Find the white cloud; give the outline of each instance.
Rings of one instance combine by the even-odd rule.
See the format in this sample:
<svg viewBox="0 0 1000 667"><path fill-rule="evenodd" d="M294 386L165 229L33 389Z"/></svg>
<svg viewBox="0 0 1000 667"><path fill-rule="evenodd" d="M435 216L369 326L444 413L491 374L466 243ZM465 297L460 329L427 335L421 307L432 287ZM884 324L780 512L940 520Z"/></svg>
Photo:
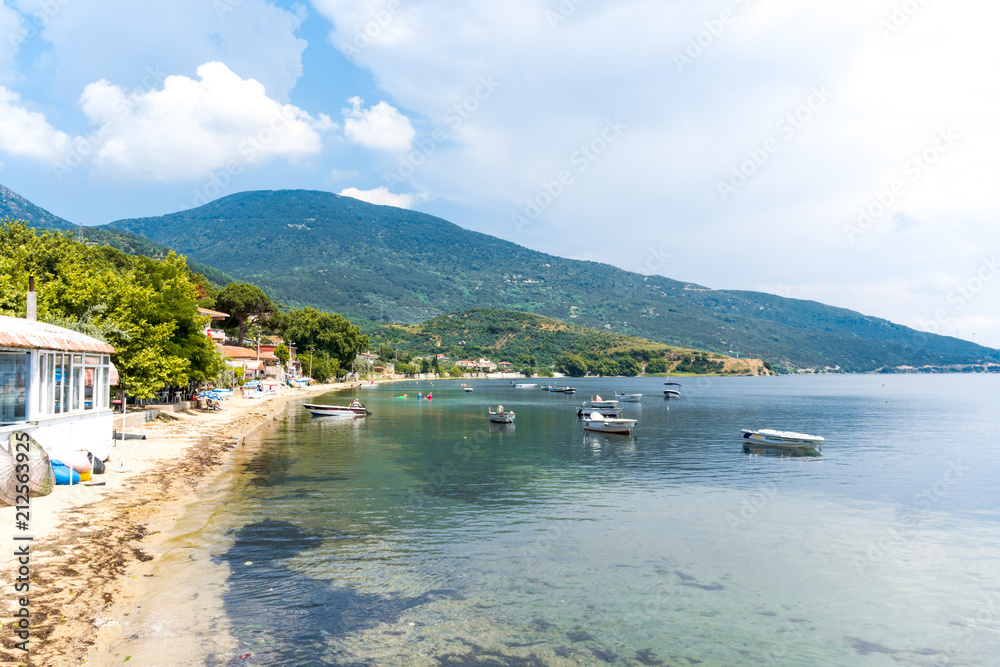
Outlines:
<svg viewBox="0 0 1000 667"><path fill-rule="evenodd" d="M350 197L373 204L391 206L399 208L412 209L415 204L418 200L426 199L426 195L404 194L397 194L390 192L387 187L383 186L369 190L362 190L353 187L342 190L339 195Z"/></svg>
<svg viewBox="0 0 1000 667"><path fill-rule="evenodd" d="M400 152L409 150L416 133L409 119L383 100L368 109L362 108L363 100L358 97L354 97L348 100L352 105L352 109L343 109L345 135L350 142L370 148Z"/></svg>
<svg viewBox="0 0 1000 667"><path fill-rule="evenodd" d="M255 80L242 79L221 62L205 63L197 69L199 80L181 76L167 76L161 89L130 91L102 80L88 85L80 98L81 108L103 135L93 160L99 168L130 178L159 181L176 181L204 176L228 164L258 164L276 157L294 159L317 154L322 144L320 132L334 128L335 124L326 116L314 118L302 109L289 104L282 104L267 96L263 86Z"/></svg>
<svg viewBox="0 0 1000 667"><path fill-rule="evenodd" d="M0 151L13 156L23 156L41 160L55 161L63 157L69 149L71 141L69 135L52 127L41 112L27 110L22 104L20 96L0 85Z"/></svg>
<svg viewBox="0 0 1000 667"><path fill-rule="evenodd" d="M17 0L25 16L43 16L39 37L49 48L32 67L39 73L53 76L52 88L63 96L75 95L87 84L102 78L131 87L138 87L151 70L193 75L196 68L205 62L222 61L244 78L252 78L262 83L270 97L284 102L302 73L301 56L308 43L295 35L302 21L302 14L286 10L267 0L174 0L170 2L137 4L131 0Z"/></svg>

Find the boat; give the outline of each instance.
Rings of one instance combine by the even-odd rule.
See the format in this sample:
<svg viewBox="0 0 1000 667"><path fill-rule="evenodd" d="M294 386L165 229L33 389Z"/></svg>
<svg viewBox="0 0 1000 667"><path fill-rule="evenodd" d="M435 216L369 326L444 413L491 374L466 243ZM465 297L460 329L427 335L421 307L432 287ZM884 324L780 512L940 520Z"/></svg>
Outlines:
<svg viewBox="0 0 1000 667"><path fill-rule="evenodd" d="M562 393L567 394L575 394L577 391L577 389L573 387L564 387L566 388L562 388Z"/></svg>
<svg viewBox="0 0 1000 667"><path fill-rule="evenodd" d="M371 413L356 399L348 406L341 406L318 404L310 404L304 403L303 407L309 411L313 416L338 416L363 417Z"/></svg>
<svg viewBox="0 0 1000 667"><path fill-rule="evenodd" d="M590 407L595 408L612 408L617 407L619 400L604 400L597 394L595 399L594 397L584 402L582 407L586 408Z"/></svg>
<svg viewBox="0 0 1000 667"><path fill-rule="evenodd" d="M577 409L577 416L583 416L594 413L598 413L606 417L617 417L624 409L620 407L598 407L598 408L586 406L582 406Z"/></svg>
<svg viewBox="0 0 1000 667"><path fill-rule="evenodd" d="M616 397L619 401L624 402L640 402L642 397L641 393L616 393Z"/></svg>
<svg viewBox="0 0 1000 667"><path fill-rule="evenodd" d="M537 383L519 383L514 385L514 388L520 389L531 388L535 388L538 386Z"/></svg>
<svg viewBox="0 0 1000 667"><path fill-rule="evenodd" d="M680 390L681 384L674 382L665 382L663 390L665 398L673 398L680 397L681 393Z"/></svg>
<svg viewBox="0 0 1000 667"><path fill-rule="evenodd" d="M638 421L634 419L630 419L611 417L606 417L597 412L594 412L584 419L583 425L584 430L597 432L629 435Z"/></svg>
<svg viewBox="0 0 1000 667"><path fill-rule="evenodd" d="M469 386L464 386L463 389L466 392L473 392L473 387Z"/></svg>
<svg viewBox="0 0 1000 667"><path fill-rule="evenodd" d="M822 449L823 437L793 432L780 431L771 429L762 429L758 430L742 429L743 446L744 452L749 453L756 449L764 448L789 451L816 456L820 456Z"/></svg>
<svg viewBox="0 0 1000 667"><path fill-rule="evenodd" d="M502 406L498 406L497 411L493 411L490 407L489 412L490 423L510 424L514 422L516 414L512 411L504 411Z"/></svg>

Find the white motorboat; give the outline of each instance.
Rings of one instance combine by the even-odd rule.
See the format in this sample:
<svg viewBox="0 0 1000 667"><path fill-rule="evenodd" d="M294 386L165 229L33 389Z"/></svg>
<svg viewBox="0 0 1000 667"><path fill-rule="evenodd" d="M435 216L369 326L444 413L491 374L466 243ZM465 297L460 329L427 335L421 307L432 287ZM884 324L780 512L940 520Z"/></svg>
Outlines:
<svg viewBox="0 0 1000 667"><path fill-rule="evenodd" d="M641 393L616 393L616 397L619 401L624 402L640 402L642 397Z"/></svg>
<svg viewBox="0 0 1000 667"><path fill-rule="evenodd" d="M664 385L663 390L665 398L674 398L682 396L680 390L681 384L674 382L665 382Z"/></svg>
<svg viewBox="0 0 1000 667"><path fill-rule="evenodd" d="M587 408L612 408L617 407L619 400L604 400L597 394L596 397L592 397L587 401L584 402L582 407Z"/></svg>
<svg viewBox="0 0 1000 667"><path fill-rule="evenodd" d="M512 411L503 411L502 406L499 406L496 412L489 408L489 417L491 422L494 423L509 424L514 422L516 414Z"/></svg>
<svg viewBox="0 0 1000 667"><path fill-rule="evenodd" d="M319 404L308 404L304 403L303 407L307 410L314 416L335 416L364 417L371 413L356 399L348 406L342 406Z"/></svg>
<svg viewBox="0 0 1000 667"><path fill-rule="evenodd" d="M473 392L473 387L469 386L466 386L462 389L466 392Z"/></svg>
<svg viewBox="0 0 1000 667"><path fill-rule="evenodd" d="M514 385L514 388L519 389L531 388L535 388L538 386L537 383L519 383Z"/></svg>
<svg viewBox="0 0 1000 667"><path fill-rule="evenodd" d="M599 412L593 412L583 420L583 424L584 430L606 433L629 435L632 431L638 420L602 416Z"/></svg>
<svg viewBox="0 0 1000 667"><path fill-rule="evenodd" d="M817 456L821 454L822 450L823 437L793 432L779 431L771 429L762 429L756 430L742 429L743 446L744 452L748 453L758 449L772 449L790 451Z"/></svg>

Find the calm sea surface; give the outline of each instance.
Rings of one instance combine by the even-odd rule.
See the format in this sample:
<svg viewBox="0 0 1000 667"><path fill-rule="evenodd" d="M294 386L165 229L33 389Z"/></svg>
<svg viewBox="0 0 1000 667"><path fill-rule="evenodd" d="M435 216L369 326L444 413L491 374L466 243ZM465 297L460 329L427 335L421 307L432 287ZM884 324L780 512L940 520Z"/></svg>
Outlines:
<svg viewBox="0 0 1000 667"><path fill-rule="evenodd" d="M575 379L576 397L513 387L505 381L476 381L467 395L456 382L436 382L433 402L414 398L431 383L355 390L374 414L363 421L312 417L296 404L183 516L129 625L131 641L121 652L149 659L172 645L185 664L228 665L524 665L579 664L983 665L1000 663L1000 376L943 375L683 379L682 398L666 401L658 379ZM625 404L625 415L639 420L632 437L585 434L573 408L594 393L613 398L614 390L643 392L641 404ZM827 438L819 459L743 454L739 435L747 426L802 431ZM518 413L514 426L489 425L486 406L499 404ZM354 394L340 392L315 401L346 403Z"/></svg>

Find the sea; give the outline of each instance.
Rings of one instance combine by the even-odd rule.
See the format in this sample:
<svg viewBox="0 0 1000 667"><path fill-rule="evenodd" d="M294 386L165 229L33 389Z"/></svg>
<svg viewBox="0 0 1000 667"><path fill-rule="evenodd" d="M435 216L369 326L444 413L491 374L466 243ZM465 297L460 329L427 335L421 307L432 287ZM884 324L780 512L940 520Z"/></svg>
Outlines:
<svg viewBox="0 0 1000 667"><path fill-rule="evenodd" d="M127 620L115 654L140 664L281 665L1000 665L1000 376L979 374L682 378L681 398L665 399L660 378L601 378L538 380L578 387L577 395L556 394L499 380L471 380L472 393L453 381L409 383L341 391L311 400L337 405L358 397L373 414L364 419L314 418L297 403L245 444L219 478L182 509ZM585 433L575 408L590 397L613 398L616 391L643 393L640 403L623 403L623 416L639 420L631 436ZM742 428L773 428L824 436L821 457L743 451ZM514 425L490 424L488 407L516 411Z"/></svg>

